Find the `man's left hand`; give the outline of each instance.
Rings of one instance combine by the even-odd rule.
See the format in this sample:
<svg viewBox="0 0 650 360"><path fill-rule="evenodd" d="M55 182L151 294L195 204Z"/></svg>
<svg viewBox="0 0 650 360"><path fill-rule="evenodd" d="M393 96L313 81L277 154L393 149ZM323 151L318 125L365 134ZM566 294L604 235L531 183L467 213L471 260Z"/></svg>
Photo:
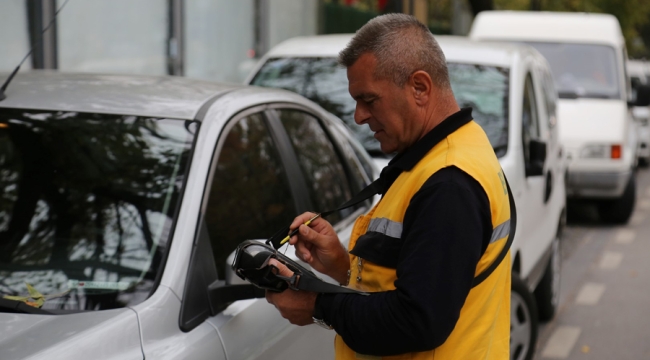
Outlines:
<svg viewBox="0 0 650 360"><path fill-rule="evenodd" d="M316 297L318 293L306 291L297 291L288 289L280 293L266 291L266 297L267 301L275 306L283 317L293 324L301 326L308 325L313 323L313 316ZM279 275L291 277L294 273L283 264L272 258L268 264L275 266L279 271Z"/></svg>

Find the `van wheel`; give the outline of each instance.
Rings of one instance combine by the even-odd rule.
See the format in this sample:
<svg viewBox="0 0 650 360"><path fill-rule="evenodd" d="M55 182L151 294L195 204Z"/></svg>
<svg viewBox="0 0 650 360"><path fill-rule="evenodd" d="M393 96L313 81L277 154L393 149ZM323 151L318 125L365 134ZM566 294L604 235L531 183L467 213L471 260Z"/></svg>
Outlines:
<svg viewBox="0 0 650 360"><path fill-rule="evenodd" d="M515 274L512 275L511 310L510 353L510 360L531 360L534 354L537 338L538 324L537 311L534 297L530 292L524 282Z"/></svg>
<svg viewBox="0 0 650 360"><path fill-rule="evenodd" d="M613 200L605 200L598 203L598 212L601 219L606 222L616 224L625 224L629 219L634 209L636 192L636 183L634 174L632 174L623 194L620 198Z"/></svg>
<svg viewBox="0 0 650 360"><path fill-rule="evenodd" d="M534 293L538 310L538 319L541 321L550 321L554 316L559 303L561 268L560 239L556 236L551 245L551 256L543 276Z"/></svg>

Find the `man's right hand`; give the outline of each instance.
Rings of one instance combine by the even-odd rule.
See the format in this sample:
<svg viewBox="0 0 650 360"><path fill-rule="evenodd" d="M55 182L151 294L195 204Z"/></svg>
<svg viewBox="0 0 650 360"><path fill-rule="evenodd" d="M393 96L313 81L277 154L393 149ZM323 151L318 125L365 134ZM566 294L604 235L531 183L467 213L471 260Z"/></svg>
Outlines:
<svg viewBox="0 0 650 360"><path fill-rule="evenodd" d="M347 251L340 242L338 236L329 222L321 218L315 219L308 227L303 224L316 214L307 212L296 217L290 226L291 230L295 229L299 227L299 232L290 239L289 243L295 246L297 257L308 264L317 271L329 276L333 278L342 284L347 282L347 272L350 268L349 257Z"/></svg>

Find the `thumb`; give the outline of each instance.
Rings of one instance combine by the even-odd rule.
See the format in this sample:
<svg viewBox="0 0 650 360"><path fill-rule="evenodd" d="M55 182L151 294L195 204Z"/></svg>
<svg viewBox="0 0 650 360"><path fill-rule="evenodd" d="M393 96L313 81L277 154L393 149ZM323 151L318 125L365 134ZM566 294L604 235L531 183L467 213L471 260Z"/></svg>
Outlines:
<svg viewBox="0 0 650 360"><path fill-rule="evenodd" d="M293 273L288 267L277 260L275 259L270 259L269 261L269 265L275 266L278 270L278 275L284 276L286 277L290 277L294 274Z"/></svg>

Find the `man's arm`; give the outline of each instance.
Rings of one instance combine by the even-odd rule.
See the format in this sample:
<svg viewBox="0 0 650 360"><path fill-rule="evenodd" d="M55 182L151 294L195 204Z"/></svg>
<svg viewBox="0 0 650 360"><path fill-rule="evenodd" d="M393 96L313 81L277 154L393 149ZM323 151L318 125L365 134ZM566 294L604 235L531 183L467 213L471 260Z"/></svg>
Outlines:
<svg viewBox="0 0 650 360"><path fill-rule="evenodd" d="M404 243L398 260L396 290L372 294L368 296L344 295L321 295L317 304L324 318L343 338L347 345L359 353L382 356L429 350L443 344L456 324L462 307L471 288L477 263L487 247L492 230L489 202L486 194L478 182L457 168L451 167L439 171L430 178L413 198L405 215L402 238Z"/></svg>

